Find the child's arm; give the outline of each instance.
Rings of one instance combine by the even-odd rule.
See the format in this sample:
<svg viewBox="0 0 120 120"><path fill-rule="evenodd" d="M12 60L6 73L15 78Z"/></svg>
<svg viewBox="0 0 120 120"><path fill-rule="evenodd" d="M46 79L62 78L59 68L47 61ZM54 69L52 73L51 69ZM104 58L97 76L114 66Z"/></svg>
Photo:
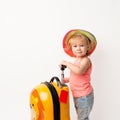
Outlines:
<svg viewBox="0 0 120 120"><path fill-rule="evenodd" d="M89 68L90 64L90 59L88 58L83 58L82 61L81 61L79 66L73 64L73 63L66 61L62 61L61 65L62 64L65 65L73 72L77 74L82 74Z"/></svg>

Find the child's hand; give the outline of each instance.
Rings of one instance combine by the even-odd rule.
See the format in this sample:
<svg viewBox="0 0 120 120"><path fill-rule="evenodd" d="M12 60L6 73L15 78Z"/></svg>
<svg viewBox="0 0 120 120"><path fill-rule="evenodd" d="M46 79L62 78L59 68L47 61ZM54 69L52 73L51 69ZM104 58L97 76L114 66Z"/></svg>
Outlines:
<svg viewBox="0 0 120 120"><path fill-rule="evenodd" d="M63 81L64 83L68 83L69 82L69 78L64 78Z"/></svg>
<svg viewBox="0 0 120 120"><path fill-rule="evenodd" d="M63 60L60 64L59 66L62 67L60 66L65 65L67 68L67 61Z"/></svg>

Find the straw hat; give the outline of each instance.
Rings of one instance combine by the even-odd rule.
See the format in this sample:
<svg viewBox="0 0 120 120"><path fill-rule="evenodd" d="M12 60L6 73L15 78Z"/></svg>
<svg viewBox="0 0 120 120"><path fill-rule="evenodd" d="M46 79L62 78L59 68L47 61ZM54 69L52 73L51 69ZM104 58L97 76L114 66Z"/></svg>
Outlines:
<svg viewBox="0 0 120 120"><path fill-rule="evenodd" d="M79 29L75 29L68 31L65 35L63 39L63 48L66 54L67 53L69 56L74 57L75 57L74 54L73 54L71 49L68 44L69 40L72 36L77 34L77 35L81 34L87 37L89 37L87 38L91 41L90 44L90 48L88 52L88 55L92 54L96 47L97 43L95 36L91 33L87 31Z"/></svg>

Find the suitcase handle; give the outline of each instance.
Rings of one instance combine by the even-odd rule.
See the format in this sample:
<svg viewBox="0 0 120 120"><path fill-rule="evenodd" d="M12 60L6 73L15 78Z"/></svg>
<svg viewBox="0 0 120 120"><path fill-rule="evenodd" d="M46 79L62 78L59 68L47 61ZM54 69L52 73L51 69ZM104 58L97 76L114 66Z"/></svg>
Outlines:
<svg viewBox="0 0 120 120"><path fill-rule="evenodd" d="M64 68L68 68L64 65L61 65L61 70L64 71L66 69Z"/></svg>
<svg viewBox="0 0 120 120"><path fill-rule="evenodd" d="M50 83L54 82L55 79L57 83L57 86L61 87L62 85L58 77L55 76L51 78Z"/></svg>
<svg viewBox="0 0 120 120"><path fill-rule="evenodd" d="M61 65L61 84L64 85L65 85L64 80L64 71L66 67L67 69L67 66L63 65Z"/></svg>

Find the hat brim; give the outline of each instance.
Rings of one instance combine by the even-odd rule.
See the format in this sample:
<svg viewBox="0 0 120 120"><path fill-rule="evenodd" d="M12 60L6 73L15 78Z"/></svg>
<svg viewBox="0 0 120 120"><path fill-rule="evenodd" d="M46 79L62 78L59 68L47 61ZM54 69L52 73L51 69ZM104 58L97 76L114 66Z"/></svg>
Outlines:
<svg viewBox="0 0 120 120"><path fill-rule="evenodd" d="M78 34L76 35L81 34L82 34L87 37L88 37L91 42L90 44L90 48L88 52L88 55L91 55L95 49L97 44L97 42L95 36L91 33L87 31L78 29L73 29L75 30L71 30L66 33L63 39L63 48L66 54L67 53L69 56L74 57L75 57L71 49L68 44L69 40L73 35Z"/></svg>

